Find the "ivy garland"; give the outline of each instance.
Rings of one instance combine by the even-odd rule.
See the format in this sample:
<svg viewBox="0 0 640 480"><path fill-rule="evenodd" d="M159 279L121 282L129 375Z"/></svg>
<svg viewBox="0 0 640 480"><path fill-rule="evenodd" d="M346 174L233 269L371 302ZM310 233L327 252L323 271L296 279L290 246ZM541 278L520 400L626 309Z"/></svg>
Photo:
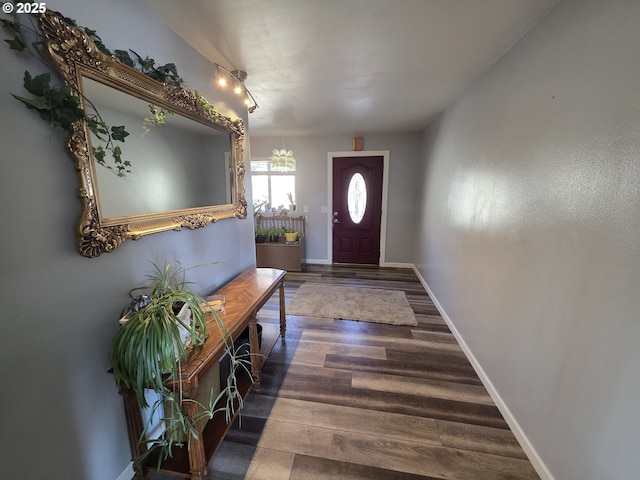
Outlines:
<svg viewBox="0 0 640 480"><path fill-rule="evenodd" d="M96 108L90 100L84 97L85 103L89 108L88 112L80 108L80 98L72 93L71 86L65 82L51 86L51 73L44 73L34 76L25 70L23 86L31 97L10 94L29 109L37 111L40 117L56 132L68 132L74 122L85 120L88 128L103 144L91 148L93 155L97 163L121 177L131 172L132 163L122 158L121 144L129 134L124 125L110 126L105 122ZM104 54L114 56L120 61L172 89L183 88L184 81L178 73L175 64L156 65L155 60L147 56L144 57L132 50L108 50L95 30L86 27L78 26L75 20L64 17L65 22L71 26L81 28ZM36 15L14 14L12 20L0 19L2 27L12 38L4 40L12 51L29 54L43 63L52 71L57 71L47 56L43 52L43 39L36 24ZM149 132L149 127L165 124L166 116L174 112L149 104L150 116L143 120L143 134ZM199 106L203 111L215 119L220 118L217 108L213 106L196 90L195 95ZM21 23L21 18L29 18L29 24ZM107 159L108 153L111 159Z"/></svg>

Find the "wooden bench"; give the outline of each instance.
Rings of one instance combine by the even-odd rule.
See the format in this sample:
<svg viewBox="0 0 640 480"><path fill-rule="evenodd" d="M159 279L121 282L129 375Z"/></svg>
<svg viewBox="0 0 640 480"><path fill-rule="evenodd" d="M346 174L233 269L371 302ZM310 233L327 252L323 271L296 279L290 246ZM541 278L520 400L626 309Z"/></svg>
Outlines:
<svg viewBox="0 0 640 480"><path fill-rule="evenodd" d="M284 228L298 232L298 241L294 243L287 243L283 240L275 242L256 243L256 263L258 267L268 267L282 269L288 271L302 271L304 254L306 228L305 230L306 216L280 216L258 215L256 218L256 226L264 227L268 229L273 228L277 229Z"/></svg>
<svg viewBox="0 0 640 480"><path fill-rule="evenodd" d="M271 296L279 289L280 321L280 335L284 337L286 330L286 317L284 299L284 283L285 271L268 268L249 268L211 295L225 295L224 310L219 314L227 329L224 333L214 321L208 322L208 336L203 346L191 350L186 361L181 367L181 375L178 381L182 384L184 400L196 399L202 379L216 366L226 353L226 344L237 339L248 326L251 360L251 377L240 368L238 372L238 387L243 398L248 394L252 386L259 390L261 366L265 359L260 356L257 327L257 313ZM160 471L195 480L202 480L206 474L206 465L224 438L235 416L227 424L224 412L218 412L199 430L197 438L188 438L188 447L173 447L171 457L160 462ZM130 390L124 389L119 392L123 395L132 455L134 459L145 453L147 446L138 444L144 428L139 404L136 395ZM149 471L158 469L158 455L152 453L147 456L142 464L137 466L135 479L144 479ZM198 411L197 402L183 401L183 412L188 416L195 417ZM226 399L221 399L216 406L225 404ZM236 415L239 408L236 403Z"/></svg>

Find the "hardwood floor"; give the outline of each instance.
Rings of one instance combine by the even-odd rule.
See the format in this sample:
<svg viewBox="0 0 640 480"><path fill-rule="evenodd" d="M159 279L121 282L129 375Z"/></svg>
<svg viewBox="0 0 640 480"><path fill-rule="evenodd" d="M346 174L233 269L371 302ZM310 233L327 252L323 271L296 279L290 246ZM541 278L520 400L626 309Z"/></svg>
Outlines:
<svg viewBox="0 0 640 480"><path fill-rule="evenodd" d="M263 368L262 389L248 396L241 416L208 466L209 479L296 480L316 479L373 480L447 479L479 480L535 479L539 478L504 420L412 270L374 267L308 266L303 272L287 274L286 297L287 304L302 283L307 281L342 285L404 290L419 323L418 327L391 326L379 324L288 316L286 339L277 341ZM265 343L276 337L278 330L278 302L274 296L259 313Z"/></svg>

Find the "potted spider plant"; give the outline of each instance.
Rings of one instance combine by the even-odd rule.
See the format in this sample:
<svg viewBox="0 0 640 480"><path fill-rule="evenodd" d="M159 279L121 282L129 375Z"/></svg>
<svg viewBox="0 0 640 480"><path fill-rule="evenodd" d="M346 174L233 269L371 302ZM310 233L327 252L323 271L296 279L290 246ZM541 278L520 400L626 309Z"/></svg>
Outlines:
<svg viewBox="0 0 640 480"><path fill-rule="evenodd" d="M133 298L131 305L125 309L120 328L113 339L110 354L116 385L130 388L134 390L142 407L149 407L143 395L145 389L151 389L159 392L165 389L164 383L167 376L177 376L181 362L187 360L187 346L195 347L204 343L207 332L205 315L200 306L207 301L186 288L185 269L181 267L175 270L170 262L161 267L154 265L154 273L147 276L151 281L150 285L132 289L131 293L139 291L148 291L148 293ZM190 318L184 318L185 309L189 310ZM187 331L188 338L184 338Z"/></svg>
<svg viewBox="0 0 640 480"><path fill-rule="evenodd" d="M180 445L191 435L196 435L197 423L206 417L211 418L218 400L227 395L226 406L222 407L229 419L234 407L234 399L240 398L236 381L236 368L247 368L246 361L236 359L232 343L227 350L234 368L230 370L225 389L212 389L208 398L200 406L197 418L187 417L181 411L182 391L170 380L179 378L182 363L186 361L189 350L204 343L207 336L207 316L211 315L222 329L227 329L217 312L211 308L204 298L187 289L186 268L168 263L161 267L153 264L154 272L148 276L151 284L130 290L133 300L123 313L120 327L112 341L110 349L110 358L117 386L131 389L135 393L141 408L149 408L151 412L150 418L139 441L148 445L147 455L155 447L160 447L162 455L158 458L170 456L172 445ZM163 408L164 429L158 438L146 438L152 422ZM156 392L157 400L150 405L145 394L150 390ZM145 294L134 296L138 291L145 291Z"/></svg>

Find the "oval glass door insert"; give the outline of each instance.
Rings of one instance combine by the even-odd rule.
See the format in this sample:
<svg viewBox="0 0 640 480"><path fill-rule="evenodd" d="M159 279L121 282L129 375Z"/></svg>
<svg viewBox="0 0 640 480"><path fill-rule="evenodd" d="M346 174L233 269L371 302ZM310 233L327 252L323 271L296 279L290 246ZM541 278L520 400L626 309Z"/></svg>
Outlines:
<svg viewBox="0 0 640 480"><path fill-rule="evenodd" d="M363 218L365 213L367 196L366 185L364 178L360 173L355 173L350 180L347 193L347 202L349 214L351 219L354 223L359 224Z"/></svg>

